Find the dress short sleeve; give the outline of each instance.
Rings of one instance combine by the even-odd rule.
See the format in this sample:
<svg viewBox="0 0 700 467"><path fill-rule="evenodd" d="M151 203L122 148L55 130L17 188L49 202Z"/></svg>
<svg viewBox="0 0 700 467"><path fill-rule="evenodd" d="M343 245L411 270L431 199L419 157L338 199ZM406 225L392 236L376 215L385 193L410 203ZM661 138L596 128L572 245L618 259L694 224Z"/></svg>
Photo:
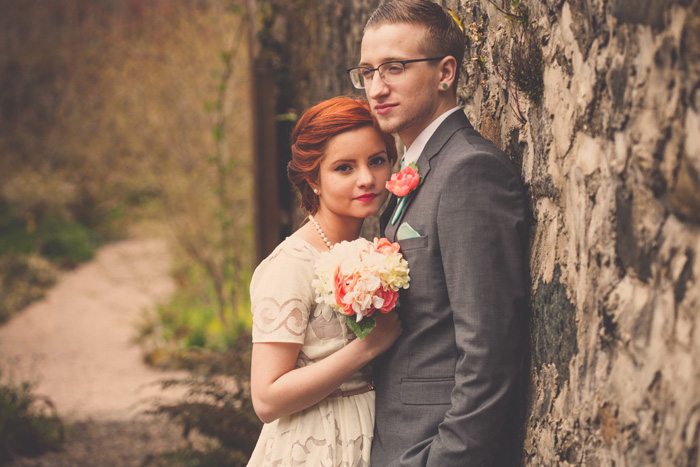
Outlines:
<svg viewBox="0 0 700 467"><path fill-rule="evenodd" d="M250 290L253 319L252 338L254 343L265 342L304 343L310 312L314 305L314 291L311 284L314 277L315 255L310 246L291 237L284 241L256 268L251 281Z"/></svg>

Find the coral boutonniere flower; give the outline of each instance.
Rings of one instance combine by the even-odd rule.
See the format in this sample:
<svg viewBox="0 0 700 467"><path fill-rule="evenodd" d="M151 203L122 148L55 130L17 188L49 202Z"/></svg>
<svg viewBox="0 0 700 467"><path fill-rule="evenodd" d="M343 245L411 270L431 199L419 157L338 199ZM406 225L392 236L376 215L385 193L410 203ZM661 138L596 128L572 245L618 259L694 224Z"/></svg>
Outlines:
<svg viewBox="0 0 700 467"><path fill-rule="evenodd" d="M390 222L394 225L405 208L406 196L418 187L422 183L423 179L418 172L418 168L415 163L412 162L402 170L392 175L390 180L386 182L386 188L392 193L401 199Z"/></svg>
<svg viewBox="0 0 700 467"><path fill-rule="evenodd" d="M386 187L390 192L399 197L404 197L416 188L422 181L415 163L411 163L403 169L392 175L390 180L386 182Z"/></svg>

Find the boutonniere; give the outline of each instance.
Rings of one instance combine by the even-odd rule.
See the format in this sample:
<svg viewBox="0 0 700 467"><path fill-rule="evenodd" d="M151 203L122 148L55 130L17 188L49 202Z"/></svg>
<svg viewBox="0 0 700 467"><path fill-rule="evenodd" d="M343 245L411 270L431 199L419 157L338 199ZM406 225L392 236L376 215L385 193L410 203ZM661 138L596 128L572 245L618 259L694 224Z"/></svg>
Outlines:
<svg viewBox="0 0 700 467"><path fill-rule="evenodd" d="M391 220L391 224L395 224L405 207L406 199L407 195L417 188L423 181L423 177L420 176L417 165L412 162L402 170L392 175L390 180L386 182L386 188L392 193L401 199Z"/></svg>

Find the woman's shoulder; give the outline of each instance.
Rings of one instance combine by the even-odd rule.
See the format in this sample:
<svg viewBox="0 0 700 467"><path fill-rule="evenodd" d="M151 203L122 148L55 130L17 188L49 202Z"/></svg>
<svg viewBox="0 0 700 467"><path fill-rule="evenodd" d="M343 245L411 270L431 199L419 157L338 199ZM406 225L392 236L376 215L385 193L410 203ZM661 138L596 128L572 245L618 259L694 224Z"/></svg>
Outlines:
<svg viewBox="0 0 700 467"><path fill-rule="evenodd" d="M298 236L289 236L279 244L267 258L261 262L261 266L264 263L297 263L300 265L308 264L313 265L317 258L319 253L312 245Z"/></svg>
<svg viewBox="0 0 700 467"><path fill-rule="evenodd" d="M258 265L253 274L251 285L257 284L261 278L265 278L265 282L277 282L281 280L289 281L297 278L313 276L314 266L319 253L314 247L299 237L294 236L290 236L283 241Z"/></svg>

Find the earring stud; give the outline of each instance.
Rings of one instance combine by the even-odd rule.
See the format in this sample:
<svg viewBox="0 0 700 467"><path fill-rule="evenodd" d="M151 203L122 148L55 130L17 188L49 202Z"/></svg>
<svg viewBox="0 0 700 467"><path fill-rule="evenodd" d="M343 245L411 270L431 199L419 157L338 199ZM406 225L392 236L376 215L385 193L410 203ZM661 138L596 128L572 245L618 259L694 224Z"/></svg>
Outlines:
<svg viewBox="0 0 700 467"><path fill-rule="evenodd" d="M448 85L447 83L443 83L443 86L442 84L443 89L448 89Z"/></svg>
<svg viewBox="0 0 700 467"><path fill-rule="evenodd" d="M317 188L314 188L313 191L317 196L320 192L321 191Z"/></svg>

